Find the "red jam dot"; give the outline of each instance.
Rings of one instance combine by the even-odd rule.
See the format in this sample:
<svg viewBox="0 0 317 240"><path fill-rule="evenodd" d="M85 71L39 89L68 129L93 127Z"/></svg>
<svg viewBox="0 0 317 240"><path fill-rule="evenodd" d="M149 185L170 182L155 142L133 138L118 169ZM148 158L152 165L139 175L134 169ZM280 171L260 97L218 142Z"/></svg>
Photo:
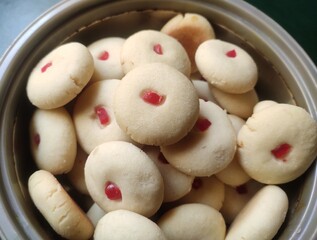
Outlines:
<svg viewBox="0 0 317 240"><path fill-rule="evenodd" d="M109 123L110 119L110 118L105 108L101 106L97 106L95 109L95 112L99 119L100 123L100 124L105 125Z"/></svg>
<svg viewBox="0 0 317 240"><path fill-rule="evenodd" d="M164 96L160 95L157 93L153 91L146 91L141 95L143 96L141 96L144 101L153 105L160 105L164 100Z"/></svg>
<svg viewBox="0 0 317 240"><path fill-rule="evenodd" d="M247 186L245 185L241 185L236 187L236 191L240 194L247 194L248 193Z"/></svg>
<svg viewBox="0 0 317 240"><path fill-rule="evenodd" d="M163 50L161 45L160 44L156 44L156 46L155 44L153 48L154 52L155 52L160 55L164 54L163 53Z"/></svg>
<svg viewBox="0 0 317 240"><path fill-rule="evenodd" d="M46 64L41 68L41 72L44 73L48 68L52 66L52 62L50 62Z"/></svg>
<svg viewBox="0 0 317 240"><path fill-rule="evenodd" d="M211 125L211 123L208 119L204 118L199 118L196 123L196 125L195 125L198 130L202 132L207 130Z"/></svg>
<svg viewBox="0 0 317 240"><path fill-rule="evenodd" d="M271 149L271 153L276 157L274 158L281 159L284 161L287 161L283 158L290 152L291 148L291 146L289 144L285 143L280 145L279 146L272 150Z"/></svg>
<svg viewBox="0 0 317 240"><path fill-rule="evenodd" d="M111 200L118 200L122 199L121 191L120 190L118 186L111 182L107 182L105 188L105 193L107 197Z"/></svg>
<svg viewBox="0 0 317 240"><path fill-rule="evenodd" d="M235 58L236 56L237 55L235 50L234 49L232 50L227 52L226 55L231 58Z"/></svg>
<svg viewBox="0 0 317 240"><path fill-rule="evenodd" d="M158 160L162 163L165 164L169 164L165 157L162 153L161 151L158 156Z"/></svg>
<svg viewBox="0 0 317 240"><path fill-rule="evenodd" d="M198 178L196 177L193 182L192 184L192 188L197 190L197 189L201 188L203 184L201 178Z"/></svg>
<svg viewBox="0 0 317 240"><path fill-rule="evenodd" d="M109 52L105 51L103 52L99 55L98 59L104 61L108 59L109 57Z"/></svg>
<svg viewBox="0 0 317 240"><path fill-rule="evenodd" d="M40 143L40 135L39 134L35 134L34 137L34 142L38 147Z"/></svg>

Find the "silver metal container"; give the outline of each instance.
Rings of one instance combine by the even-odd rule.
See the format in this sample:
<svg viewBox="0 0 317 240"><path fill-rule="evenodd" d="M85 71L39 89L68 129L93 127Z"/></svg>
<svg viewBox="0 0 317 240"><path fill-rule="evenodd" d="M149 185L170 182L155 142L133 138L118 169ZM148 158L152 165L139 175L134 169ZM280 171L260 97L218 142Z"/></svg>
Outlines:
<svg viewBox="0 0 317 240"><path fill-rule="evenodd" d="M271 99L281 102L296 104L306 109L317 120L317 71L315 66L298 44L278 25L264 14L245 2L238 0L200 0L196 1L182 0L111 0L100 1L96 0L86 1L70 0L59 3L44 14L24 31L5 54L0 63L0 203L0 237L4 239L58 239L58 237L35 208L30 199L27 189L27 179L36 169L30 154L28 139L28 124L33 108L27 99L25 89L28 76L34 65L47 53L61 43L72 41L78 41L87 44L102 37L111 36L120 36L125 37L138 30L147 28L158 29L177 12L195 12L203 15L213 24L217 37L240 45L252 55L259 67L259 79L256 89L262 99ZM288 184L282 186L286 191L290 199L290 208L285 222L277 235L275 239L317 239L317 201L316 185L317 181L316 163L315 162L302 177ZM77 198L83 208L85 208L85 201L80 201L74 192L73 198Z"/></svg>

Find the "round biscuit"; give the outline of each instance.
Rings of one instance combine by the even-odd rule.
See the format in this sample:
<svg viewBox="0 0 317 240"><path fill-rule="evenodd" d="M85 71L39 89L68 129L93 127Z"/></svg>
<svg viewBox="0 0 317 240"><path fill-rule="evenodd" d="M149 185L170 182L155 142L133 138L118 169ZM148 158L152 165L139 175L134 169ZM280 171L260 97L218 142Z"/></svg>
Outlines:
<svg viewBox="0 0 317 240"><path fill-rule="evenodd" d="M145 64L157 62L164 63L173 67L188 77L189 77L191 69L190 61L185 49L176 39L162 32L154 30L142 30L135 33L128 37L123 45L121 53L121 63L125 74L129 72L136 67Z"/></svg>
<svg viewBox="0 0 317 240"><path fill-rule="evenodd" d="M256 84L258 76L257 65L249 54L245 50L234 44L217 39L212 39L204 42L199 46L196 52L195 59L198 69L204 78L213 86L227 93L239 94L247 92L253 89Z"/></svg>
<svg viewBox="0 0 317 240"><path fill-rule="evenodd" d="M183 172L193 176L210 176L224 169L232 160L234 156L236 148L236 136L231 123L225 111L215 104L211 102L206 102L200 99L199 101L200 105L200 115L195 126L188 135L175 144L165 146L161 146L161 150L164 155L171 165Z"/></svg>
<svg viewBox="0 0 317 240"><path fill-rule="evenodd" d="M199 100L195 88L189 79L177 70L163 63L151 63L136 68L127 74L121 81L115 93L114 106L114 113L119 126L134 140L139 143L143 144L160 146L172 144L177 142L187 134L194 125L198 116L199 110ZM150 99L144 98L153 96L160 102L152 104Z"/></svg>
<svg viewBox="0 0 317 240"><path fill-rule="evenodd" d="M94 71L94 64L93 59L87 47L80 43L76 42L70 42L62 45L56 48L49 53L42 59L39 62L32 71L29 76L26 88L28 98L32 104L41 109L51 109L61 107L65 105L75 98L79 94L89 81Z"/></svg>
<svg viewBox="0 0 317 240"><path fill-rule="evenodd" d="M164 186L162 177L158 169L151 159L139 148L130 143L121 141L110 141L102 144L96 147L90 154L86 162L85 169L85 174L86 184L89 192L94 201L104 210L108 212L119 209L124 209L136 212L147 217L151 216L158 210L162 203L164 191ZM115 194L114 198L111 194Z"/></svg>
<svg viewBox="0 0 317 240"><path fill-rule="evenodd" d="M121 79L124 75L121 63L121 51L123 44L126 40L124 38L116 37L106 37L108 38L103 38L96 41L87 46L89 51L92 55L94 62L94 72L90 81L90 83L102 80L109 79Z"/></svg>
<svg viewBox="0 0 317 240"><path fill-rule="evenodd" d="M305 172L315 159L317 155L317 123L309 114L305 109L294 105L286 104L275 104L255 113L247 120L245 125L241 129L238 135L238 152L241 166L247 173L250 177L260 182L268 184L279 184L288 182L294 180Z"/></svg>

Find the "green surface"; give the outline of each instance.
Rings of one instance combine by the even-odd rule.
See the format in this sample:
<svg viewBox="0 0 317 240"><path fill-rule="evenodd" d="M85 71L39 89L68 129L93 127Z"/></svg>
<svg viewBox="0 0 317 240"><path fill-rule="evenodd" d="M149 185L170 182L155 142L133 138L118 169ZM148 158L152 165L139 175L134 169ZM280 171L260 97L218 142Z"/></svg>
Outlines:
<svg viewBox="0 0 317 240"><path fill-rule="evenodd" d="M314 62L317 66L317 0L251 0L244 0L254 6L263 12L274 20L281 26L297 41L310 57Z"/></svg>

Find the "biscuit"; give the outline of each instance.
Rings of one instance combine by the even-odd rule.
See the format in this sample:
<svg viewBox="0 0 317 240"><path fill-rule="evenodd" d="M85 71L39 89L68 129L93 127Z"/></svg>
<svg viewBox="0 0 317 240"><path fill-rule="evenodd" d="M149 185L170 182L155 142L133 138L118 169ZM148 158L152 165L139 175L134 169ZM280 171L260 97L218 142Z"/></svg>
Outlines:
<svg viewBox="0 0 317 240"><path fill-rule="evenodd" d="M211 102L206 102L200 99L200 111L198 120L196 122L195 126L186 137L174 144L166 146L161 146L161 150L164 155L171 165L185 173L194 176L210 176L224 169L232 160L234 156L236 148L236 135L229 119L225 111L215 104Z"/></svg>
<svg viewBox="0 0 317 240"><path fill-rule="evenodd" d="M121 63L125 74L127 73L136 67L145 64L158 62L167 64L181 72L188 77L189 77L191 69L190 61L185 49L177 40L162 32L154 30L142 30L133 34L128 37L123 45L121 53Z"/></svg>
<svg viewBox="0 0 317 240"><path fill-rule="evenodd" d="M96 82L88 86L80 95L77 99L74 108L73 115L73 119L79 144L83 149L88 154L98 145L108 141L122 141L133 142L131 138L118 126L113 109L113 101L115 90L119 86L120 80L114 79L109 79Z"/></svg>
<svg viewBox="0 0 317 240"><path fill-rule="evenodd" d="M75 98L82 90L89 81L94 71L94 64L93 59L87 47L77 42L72 42L60 46L56 48L49 53L41 60L39 62L32 71L29 76L26 88L28 98L32 104L41 109L51 109L60 107L65 105Z"/></svg>
<svg viewBox="0 0 317 240"><path fill-rule="evenodd" d="M85 240L90 238L93 234L94 228L92 224L85 214L63 188L56 178L50 173L44 170L38 170L29 177L28 184L28 188L31 198L35 205L50 225L58 234L67 239L81 239Z"/></svg>
<svg viewBox="0 0 317 240"><path fill-rule="evenodd" d="M260 182L268 184L279 184L288 182L294 180L305 172L315 159L317 155L317 123L309 114L306 110L300 107L288 104L276 104L255 113L247 120L245 125L241 129L238 135L238 152L241 166L247 173L250 177Z"/></svg>
<svg viewBox="0 0 317 240"><path fill-rule="evenodd" d="M121 79L124 75L121 63L121 51L123 44L126 40L124 38L116 37L109 37L101 39L94 42L87 46L89 51L92 55L94 62L94 72L90 81L90 83L102 80L109 79Z"/></svg>
<svg viewBox="0 0 317 240"><path fill-rule="evenodd" d="M241 94L237 94L227 93L218 89L214 87L210 87L210 91L211 91L219 106L226 110L229 113L245 119L251 116L252 115L254 106L257 104L259 100L256 91L253 89L247 92Z"/></svg>
<svg viewBox="0 0 317 240"><path fill-rule="evenodd" d="M158 147L152 147L148 146L143 149L147 155L151 158L158 168L163 178L164 184L164 198L163 202L169 202L177 200L185 195L190 192L194 178L194 177L188 175L181 172L169 164L162 153Z"/></svg>
<svg viewBox="0 0 317 240"><path fill-rule="evenodd" d="M168 65L161 63L151 63L136 68L127 74L121 81L115 93L114 104L114 112L118 125L135 141L142 144L159 146L172 144L177 142L187 134L193 127L198 117L199 109L199 100L195 89L190 80L178 71Z"/></svg>
<svg viewBox="0 0 317 240"><path fill-rule="evenodd" d="M36 109L34 112L30 121L29 129L30 145L32 155L36 165L40 169L46 170L55 175L69 172L72 168L75 160L77 148L76 135L72 120L68 112L63 107L55 109L48 110Z"/></svg>
<svg viewBox="0 0 317 240"><path fill-rule="evenodd" d="M198 47L201 43L209 39L215 39L215 34L213 28L209 21L201 15L193 13L187 13L183 14L179 14L172 18L162 27L161 31L173 37L179 41L185 49L188 55L191 62L191 72L196 72L197 68L195 62L195 54Z"/></svg>
<svg viewBox="0 0 317 240"><path fill-rule="evenodd" d="M233 159L227 167L223 170L215 174L216 177L224 183L231 186L238 186L243 184L250 180L250 176L246 173L240 165L239 160L239 154L237 154L237 150L236 152ZM228 114L228 116L230 120L235 131L235 132L237 136L241 128L245 123L245 121L239 117L238 117L234 115Z"/></svg>
<svg viewBox="0 0 317 240"><path fill-rule="evenodd" d="M256 84L258 76L257 65L248 53L237 45L217 39L212 39L204 42L199 46L196 52L195 59L198 69L204 78L214 87L228 93L239 94L245 93L253 89Z"/></svg>
<svg viewBox="0 0 317 240"><path fill-rule="evenodd" d="M88 190L93 199L104 211L108 212L119 209L124 209L136 212L147 217L152 216L159 208L163 201L164 187L162 176L154 163L142 150L130 143L121 141L110 141L102 144L96 147L90 154L86 162L85 169L85 177Z"/></svg>
<svg viewBox="0 0 317 240"><path fill-rule="evenodd" d="M219 211L222 207L225 196L225 185L215 177L211 176L212 177L196 177L193 182L191 191L186 195L178 201L178 202L182 204L189 203L199 203L207 205Z"/></svg>
<svg viewBox="0 0 317 240"><path fill-rule="evenodd" d="M281 226L286 216L288 209L288 198L286 194L279 186L269 185L264 187L256 193L246 205L239 213L231 225L226 236L226 240L247 239L273 239L277 232Z"/></svg>
<svg viewBox="0 0 317 240"><path fill-rule="evenodd" d="M136 240L134 239L143 240L166 240L165 236L159 227L154 222L147 218L143 216L133 212L125 210L116 210L111 212L110 212L100 219L96 227L94 235L95 240L107 239L118 240Z"/></svg>
<svg viewBox="0 0 317 240"><path fill-rule="evenodd" d="M206 205L202 204L193 203L191 204L187 204L181 205L172 209L168 211L159 219L157 224L161 228L165 235L167 239L180 240L207 239L225 239L226 226L223 218L221 214L216 210Z"/></svg>

